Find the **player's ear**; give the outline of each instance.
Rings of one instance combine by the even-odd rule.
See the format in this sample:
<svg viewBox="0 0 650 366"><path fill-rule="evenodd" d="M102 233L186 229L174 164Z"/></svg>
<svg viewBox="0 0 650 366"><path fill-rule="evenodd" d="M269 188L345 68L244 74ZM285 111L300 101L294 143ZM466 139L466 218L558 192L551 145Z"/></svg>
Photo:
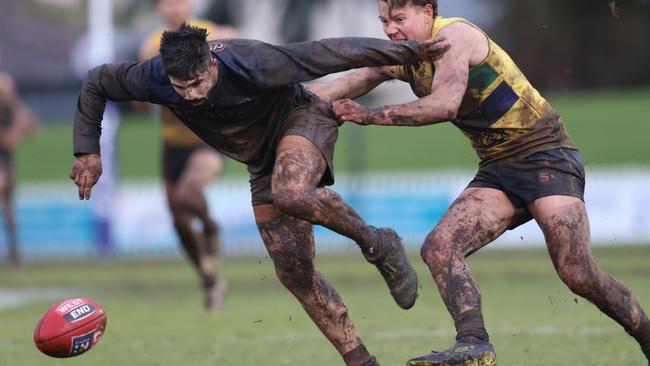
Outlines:
<svg viewBox="0 0 650 366"><path fill-rule="evenodd" d="M426 18L425 18L427 22L428 23L430 19L432 20L434 16L434 12L433 8L431 4L425 4L424 7L423 11Z"/></svg>

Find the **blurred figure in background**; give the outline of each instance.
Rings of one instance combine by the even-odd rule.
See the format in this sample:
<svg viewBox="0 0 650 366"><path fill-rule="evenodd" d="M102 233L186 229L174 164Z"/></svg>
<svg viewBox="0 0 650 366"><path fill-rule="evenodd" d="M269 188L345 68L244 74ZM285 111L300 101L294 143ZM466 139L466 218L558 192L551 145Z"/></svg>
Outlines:
<svg viewBox="0 0 650 366"><path fill-rule="evenodd" d="M280 34L286 42L300 42L310 40L311 36L312 19L314 12L314 8L317 4L326 2L328 0L287 0L283 13L282 18L279 24L280 28Z"/></svg>
<svg viewBox="0 0 650 366"><path fill-rule="evenodd" d="M238 0L211 0L209 5L205 12L205 18L222 25L227 25L237 27L241 20L241 13L240 11L241 5Z"/></svg>
<svg viewBox="0 0 650 366"><path fill-rule="evenodd" d="M161 107L162 135L163 140L162 155L162 171L165 184L167 202L171 212L175 229L185 251L199 275L204 293L204 305L207 312L215 314L221 311L227 283L216 275L217 267L221 261L218 225L210 215L204 190L208 183L219 175L223 168L224 160L222 156L186 127L173 113L169 108ZM161 27L150 34L141 47L139 59L143 61L158 55L161 36L164 31L178 29L184 22L207 29L211 39L233 38L238 35L233 28L220 26L208 21L191 18L193 2L189 0L155 0L158 13L162 16L164 23ZM192 224L197 218L202 223L203 231L197 233Z"/></svg>
<svg viewBox="0 0 650 366"><path fill-rule="evenodd" d="M13 196L15 180L12 162L13 151L18 147L25 137L29 136L35 131L37 124L35 117L19 97L12 77L8 74L0 72L0 198L2 202L4 220L6 227L8 250L7 258L9 265L16 267L20 266L21 262L16 234L16 223L13 204Z"/></svg>

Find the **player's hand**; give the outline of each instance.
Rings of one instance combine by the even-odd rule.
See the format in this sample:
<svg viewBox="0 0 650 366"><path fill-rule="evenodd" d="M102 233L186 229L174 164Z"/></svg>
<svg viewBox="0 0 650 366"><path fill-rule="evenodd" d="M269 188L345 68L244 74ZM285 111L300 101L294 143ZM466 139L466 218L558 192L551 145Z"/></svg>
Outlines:
<svg viewBox="0 0 650 366"><path fill-rule="evenodd" d="M97 154L84 154L76 157L71 172L70 177L78 187L79 199L82 200L86 199L86 200L90 199L92 188L97 182L102 173L101 157Z"/></svg>
<svg viewBox="0 0 650 366"><path fill-rule="evenodd" d="M332 102L332 107L333 111L339 120L340 125L341 124L346 121L350 121L360 125L366 125L370 124L370 109L353 101L349 99L343 99Z"/></svg>
<svg viewBox="0 0 650 366"><path fill-rule="evenodd" d="M428 40L420 42L420 46L421 50L420 55L420 59L423 61L436 61L442 58L447 51L451 48L451 44L444 37L440 37L433 40Z"/></svg>

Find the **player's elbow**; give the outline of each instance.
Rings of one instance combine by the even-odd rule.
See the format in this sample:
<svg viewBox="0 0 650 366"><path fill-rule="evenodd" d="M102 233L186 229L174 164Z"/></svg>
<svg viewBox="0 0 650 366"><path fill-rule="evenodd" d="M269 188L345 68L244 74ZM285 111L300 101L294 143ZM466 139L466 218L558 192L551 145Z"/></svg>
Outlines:
<svg viewBox="0 0 650 366"><path fill-rule="evenodd" d="M458 115L458 112L460 108L460 101L452 100L450 100L446 103L445 103L442 109L442 119L446 121L452 121L456 119Z"/></svg>
<svg viewBox="0 0 650 366"><path fill-rule="evenodd" d="M443 108L441 115L441 120L448 121L452 121L456 119L458 114L458 107L453 105L448 105Z"/></svg>

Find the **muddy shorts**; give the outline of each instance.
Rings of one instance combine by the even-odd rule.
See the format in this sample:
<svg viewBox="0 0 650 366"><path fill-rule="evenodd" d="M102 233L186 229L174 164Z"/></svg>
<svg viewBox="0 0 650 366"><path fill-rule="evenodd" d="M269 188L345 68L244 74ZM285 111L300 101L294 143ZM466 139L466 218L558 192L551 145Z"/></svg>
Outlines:
<svg viewBox="0 0 650 366"><path fill-rule="evenodd" d="M193 153L201 149L209 149L220 155L220 154L206 144L201 144L186 146L177 146L166 144L163 144L162 163L162 173L164 180L174 183L177 183L181 176L182 176Z"/></svg>
<svg viewBox="0 0 650 366"><path fill-rule="evenodd" d="M282 124L284 130L281 137L292 135L302 136L308 139L319 149L327 163L327 168L319 184L320 187L334 184L333 163L334 149L336 141L338 137L338 122L332 112L329 104L319 100L312 104L298 107L288 116ZM250 184L253 206L273 203L271 192L271 185L272 169L262 174L250 174Z"/></svg>
<svg viewBox="0 0 650 366"><path fill-rule="evenodd" d="M558 148L534 153L523 158L499 160L488 164L480 168L473 180L469 183L468 187L494 188L503 191L517 208L526 208L526 204L546 196L561 195L577 197L584 201L585 174L580 155L577 150L565 148ZM528 212L525 217L515 225L511 229L528 221L532 218Z"/></svg>

